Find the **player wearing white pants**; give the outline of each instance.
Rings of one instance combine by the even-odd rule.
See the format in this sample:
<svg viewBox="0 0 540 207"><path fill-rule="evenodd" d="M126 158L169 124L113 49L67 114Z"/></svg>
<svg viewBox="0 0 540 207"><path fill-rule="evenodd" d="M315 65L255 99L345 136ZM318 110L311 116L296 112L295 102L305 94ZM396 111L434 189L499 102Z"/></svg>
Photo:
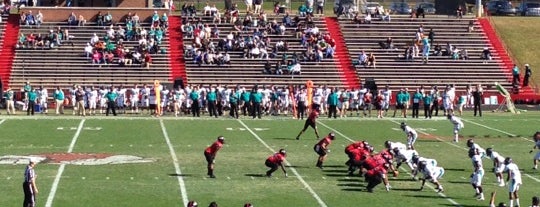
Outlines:
<svg viewBox="0 0 540 207"><path fill-rule="evenodd" d="M88 103L89 111L90 115L94 115L96 114L95 110L96 111L98 95L98 91L93 86L89 94Z"/></svg>
<svg viewBox="0 0 540 207"><path fill-rule="evenodd" d="M100 112L101 114L105 113L105 109L107 108L107 98L105 96L108 92L108 90L103 87L101 87L101 89L99 91L99 96L100 108Z"/></svg>
<svg viewBox="0 0 540 207"><path fill-rule="evenodd" d="M48 100L48 90L43 87L41 87L41 90L39 92L39 103L42 110L41 109L41 113L48 113L47 98Z"/></svg>
<svg viewBox="0 0 540 207"><path fill-rule="evenodd" d="M486 151L487 157L493 161L493 172L495 173L497 180L498 183L499 181L499 186L505 186L505 183L503 177L503 173L505 169L504 158L498 153L492 150L494 149L490 148L487 148Z"/></svg>
<svg viewBox="0 0 540 207"><path fill-rule="evenodd" d="M471 183L476 192L475 197L476 195L479 200L482 200L486 199L484 197L482 185L482 180L484 175L484 171L481 157L478 151L478 149L474 148L472 148L471 160L472 160L474 170L471 176Z"/></svg>
<svg viewBox="0 0 540 207"><path fill-rule="evenodd" d="M464 129L464 125L460 118L457 117L451 114L448 114L447 117L454 126L454 131L453 129L454 137L454 142L456 142L456 144L459 140L459 132L463 127Z"/></svg>
<svg viewBox="0 0 540 207"><path fill-rule="evenodd" d="M130 98L130 103L131 113L139 113L139 107L138 109L139 104L139 100L140 90L138 87L138 85L135 85L134 88L131 89Z"/></svg>
<svg viewBox="0 0 540 207"><path fill-rule="evenodd" d="M516 206L520 206L518 193L520 185L522 184L521 174L519 170L519 167L514 163L510 157L507 157L504 162L506 166L505 172L506 170L508 173L507 181L509 186L509 206L514 206L514 200L516 205Z"/></svg>
<svg viewBox="0 0 540 207"><path fill-rule="evenodd" d="M417 132L412 128L409 126L407 126L403 121L401 124L402 131L403 130L407 136L407 145L408 149L413 149L414 151L414 144L418 136Z"/></svg>
<svg viewBox="0 0 540 207"><path fill-rule="evenodd" d="M421 162L420 162L418 167L420 172L424 175L422 179L422 185L420 189L421 190L422 190L425 184L426 180L427 180L436 185L438 187L435 189L439 190L436 192L441 192L443 191L443 187L438 180L443 176L445 172L444 168L440 167L430 167L423 161Z"/></svg>

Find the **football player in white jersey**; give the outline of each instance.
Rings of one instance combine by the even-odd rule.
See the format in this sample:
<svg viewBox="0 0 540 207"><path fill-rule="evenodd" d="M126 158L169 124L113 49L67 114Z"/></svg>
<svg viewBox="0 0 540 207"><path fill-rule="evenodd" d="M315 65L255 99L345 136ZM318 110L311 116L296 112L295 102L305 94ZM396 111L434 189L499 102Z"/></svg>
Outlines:
<svg viewBox="0 0 540 207"><path fill-rule="evenodd" d="M539 159L540 161L540 131L537 131L533 136L533 140L535 143L532 150L531 149L529 153L532 153L535 149L539 149L539 150L536 154L533 159L533 169L536 170L538 166L537 165Z"/></svg>
<svg viewBox="0 0 540 207"><path fill-rule="evenodd" d="M487 147L486 152L487 157L493 161L493 172L494 172L497 179L497 182L499 182L499 186L505 186L505 183L503 177L503 172L505 168L504 159L506 159L497 152L493 151L493 149L492 148L488 148Z"/></svg>
<svg viewBox="0 0 540 207"><path fill-rule="evenodd" d="M73 114L74 116L77 110L78 112L77 105L75 94L77 92L78 88L78 87L75 83L75 86L74 84L71 90L70 88L70 95L71 101L70 99L73 109Z"/></svg>
<svg viewBox="0 0 540 207"><path fill-rule="evenodd" d="M402 122L400 126L401 128L405 133L407 137L407 145L408 149L413 149L414 151L414 144L418 136L417 132L414 129L407 125L403 122Z"/></svg>
<svg viewBox="0 0 540 207"><path fill-rule="evenodd" d="M392 92L389 88L388 84L385 88L386 89L382 91L382 94L384 98L383 100L383 104L381 108L386 112L388 111L390 104Z"/></svg>
<svg viewBox="0 0 540 207"><path fill-rule="evenodd" d="M48 112L47 100L48 98L48 93L47 89L46 89L42 86L41 85L39 92L39 102L41 109L41 113L43 113L47 114Z"/></svg>
<svg viewBox="0 0 540 207"><path fill-rule="evenodd" d="M91 115L95 115L96 113L96 108L98 96L98 92L96 88L93 86L92 85L91 90L89 93L88 102L89 114Z"/></svg>
<svg viewBox="0 0 540 207"><path fill-rule="evenodd" d="M354 115L353 114L353 111L356 111L356 115L359 116L359 103L360 105L359 98L359 89L357 88L358 89L353 89L348 93L350 93L351 103L349 109L350 107L351 113L350 111L350 116Z"/></svg>
<svg viewBox="0 0 540 207"><path fill-rule="evenodd" d="M468 139L467 142L467 147L468 145L469 149L474 148L474 149L478 149L479 155L480 155L482 159L483 158L486 156L486 152L485 149L484 149L477 144L473 142L475 141L472 139Z"/></svg>
<svg viewBox="0 0 540 207"><path fill-rule="evenodd" d="M401 163L406 163L409 167L412 170L416 169L412 158L416 155L418 155L418 152L416 150L400 149L397 147L393 149L392 150L392 151L395 156L396 164L397 162L396 169L397 169L403 164Z"/></svg>
<svg viewBox="0 0 540 207"><path fill-rule="evenodd" d="M109 90L102 86L99 91L99 95L100 109L100 113L103 114L104 114L107 107L107 98L105 98L105 95L109 92L107 91Z"/></svg>
<svg viewBox="0 0 540 207"><path fill-rule="evenodd" d="M422 157L417 154L416 154L412 156L412 161L413 165L412 176L414 180L419 171L418 166L420 162L424 162L426 163L426 167L430 168L434 168L438 166L438 164L437 160L429 158Z"/></svg>
<svg viewBox="0 0 540 207"><path fill-rule="evenodd" d="M459 143L459 132L463 127L464 129L464 125L460 118L455 116L451 114L448 114L447 117L454 126L453 132L454 134L454 139L453 141L457 143L458 141Z"/></svg>
<svg viewBox="0 0 540 207"><path fill-rule="evenodd" d="M136 83L132 89L131 87L130 99L130 103L131 113L139 113L139 107L138 109L139 104L139 100L140 90L137 84Z"/></svg>
<svg viewBox="0 0 540 207"><path fill-rule="evenodd" d="M389 151L393 152L391 151L396 148L399 150L405 150L407 149L406 145L400 142L392 142L388 140L386 141L385 142L385 149L386 147ZM395 154L394 155L395 157Z"/></svg>
<svg viewBox="0 0 540 207"><path fill-rule="evenodd" d="M125 109L126 93L127 90L123 87L125 86L121 86L117 89L114 89L117 94L116 104L118 111L122 110L123 112L124 113L125 113Z"/></svg>
<svg viewBox="0 0 540 207"><path fill-rule="evenodd" d="M514 206L514 199L515 201L516 206L520 206L518 193L519 189L519 188L522 183L521 172L520 174L519 168L513 161L510 157L507 157L504 162L506 166L506 170L508 174L507 176L507 180L509 187L509 206Z"/></svg>
<svg viewBox="0 0 540 207"><path fill-rule="evenodd" d="M482 185L482 180L484 175L484 171L483 167L482 158L479 152L478 148L470 148L469 153L473 166L473 172L471 176L471 183L473 187L475 190L475 196L480 200L484 200L485 198L484 197Z"/></svg>
<svg viewBox="0 0 540 207"><path fill-rule="evenodd" d="M147 84L144 84L140 91L142 100L140 101L142 102L141 107L142 107L141 111L143 111L145 109L149 110L149 106L150 102L149 97L150 89Z"/></svg>
<svg viewBox="0 0 540 207"><path fill-rule="evenodd" d="M437 192L441 192L444 191L442 186L438 180L443 176L445 171L444 168L437 166L433 167L429 167L429 166L425 161L421 161L418 165L418 171L424 175L421 179L422 180L422 184L420 188L422 191L426 181L427 180L436 185Z"/></svg>

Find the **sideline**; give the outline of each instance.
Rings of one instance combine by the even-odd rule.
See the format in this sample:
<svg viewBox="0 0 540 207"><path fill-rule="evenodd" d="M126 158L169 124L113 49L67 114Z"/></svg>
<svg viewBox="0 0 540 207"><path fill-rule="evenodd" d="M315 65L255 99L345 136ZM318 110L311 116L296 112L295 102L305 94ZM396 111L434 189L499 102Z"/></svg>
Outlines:
<svg viewBox="0 0 540 207"><path fill-rule="evenodd" d="M441 197L444 198L455 206L462 207L462 205L458 203L454 200L450 198L443 193L441 192L437 192L437 190L431 184L427 183L426 187L427 186L435 192ZM344 134L333 128L319 121L316 121L320 124L328 129L329 129L343 137L348 140L352 142L356 142ZM406 173L411 176L413 176L408 172ZM392 120L392 122L396 123L398 122L396 122Z"/></svg>
<svg viewBox="0 0 540 207"><path fill-rule="evenodd" d="M300 175L292 165L286 159L285 162L289 167L288 168L294 173L297 178L311 194L317 201L321 207L327 207L326 203L321 199L318 195L311 187ZM238 122L244 127L260 142L268 149L273 152L277 152L273 149L264 141L242 121L243 120L238 119Z"/></svg>
<svg viewBox="0 0 540 207"><path fill-rule="evenodd" d="M0 121L0 125L4 123L6 120L7 119L3 119Z"/></svg>
<svg viewBox="0 0 540 207"><path fill-rule="evenodd" d="M164 137L169 149L171 157L172 157L176 175L180 187L180 191L182 198L184 206L187 206L188 202L188 198L185 183L183 179L178 160L178 158L169 137L162 119L159 120L163 135Z"/></svg>
<svg viewBox="0 0 540 207"><path fill-rule="evenodd" d="M51 207L58 187L61 177L65 168L66 164L61 164L54 180L46 202L45 207ZM72 139L71 143L68 149L67 153L71 153L82 130L84 125L85 119L82 119L79 125L75 134Z"/></svg>

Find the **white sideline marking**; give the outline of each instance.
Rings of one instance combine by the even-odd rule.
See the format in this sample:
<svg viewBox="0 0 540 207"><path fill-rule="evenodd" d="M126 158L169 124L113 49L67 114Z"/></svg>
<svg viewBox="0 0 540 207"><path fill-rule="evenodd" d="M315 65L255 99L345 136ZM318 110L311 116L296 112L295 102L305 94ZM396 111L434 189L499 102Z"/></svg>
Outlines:
<svg viewBox="0 0 540 207"><path fill-rule="evenodd" d="M173 162L177 179L180 187L180 193L181 193L184 206L187 206L188 202L189 202L185 185L180 168L177 156L173 147L170 140L164 124L162 119L160 119L160 124L163 134L164 137L169 148L170 153L173 160Z"/></svg>
<svg viewBox="0 0 540 207"><path fill-rule="evenodd" d="M437 190L432 185L428 183L426 186L427 186L438 194L440 197L444 198L454 205L457 206L461 207L462 205L458 203L441 192L437 192ZM319 121L318 122L318 123L327 128L338 134L348 140L352 142L354 142L354 140L353 140L347 136L337 130L332 128L325 124ZM406 171L407 174L411 176L413 176L408 172ZM396 123L398 123L392 120L390 120Z"/></svg>
<svg viewBox="0 0 540 207"><path fill-rule="evenodd" d="M61 164L54 180L48 197L46 202L45 207L51 207L57 190L58 186L66 164ZM67 153L71 153L72 152L74 147L83 127L85 120L86 119L82 119L79 125L75 134L72 139L71 143L68 149Z"/></svg>
<svg viewBox="0 0 540 207"><path fill-rule="evenodd" d="M3 119L0 121L0 125L4 123L6 120L7 119Z"/></svg>
<svg viewBox="0 0 540 207"><path fill-rule="evenodd" d="M288 168L294 173L297 178L311 194L317 201L321 207L327 207L326 203L321 199L318 195L311 187L300 175L292 165L286 159L285 162L289 167ZM277 152L273 149L264 141L252 130L241 120L239 118L237 121L244 127L260 142L268 149L273 152Z"/></svg>
<svg viewBox="0 0 540 207"><path fill-rule="evenodd" d="M516 137L518 137L517 135L509 133L505 131L494 128L478 123L468 120L464 119L462 119L463 121L471 123L475 125L479 126L495 131L511 136ZM534 142L533 143L535 142L530 139L524 138L526 137L519 136L520 139L521 138L530 142Z"/></svg>
<svg viewBox="0 0 540 207"><path fill-rule="evenodd" d="M526 176L538 182L540 182L540 179L534 177L528 174L523 174Z"/></svg>

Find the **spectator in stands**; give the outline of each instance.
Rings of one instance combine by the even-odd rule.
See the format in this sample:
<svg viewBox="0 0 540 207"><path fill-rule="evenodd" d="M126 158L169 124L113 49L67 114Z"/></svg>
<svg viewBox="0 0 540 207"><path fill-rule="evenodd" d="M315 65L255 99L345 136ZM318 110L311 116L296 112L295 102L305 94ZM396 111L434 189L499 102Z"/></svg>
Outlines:
<svg viewBox="0 0 540 207"><path fill-rule="evenodd" d="M263 73L264 74L272 74L272 66L269 60L267 60L264 66Z"/></svg>
<svg viewBox="0 0 540 207"><path fill-rule="evenodd" d="M454 46L452 51L451 54L451 58L454 60L458 60L460 56L460 50L456 47Z"/></svg>
<svg viewBox="0 0 540 207"><path fill-rule="evenodd" d="M484 60L483 63L486 64L488 60L489 61L492 60L491 52L490 51L488 47L485 47L482 52L482 59Z"/></svg>
<svg viewBox="0 0 540 207"><path fill-rule="evenodd" d="M150 69L150 66L152 62L152 58L150 54L147 52L145 52L144 55L144 67L145 65L146 69Z"/></svg>
<svg viewBox="0 0 540 207"><path fill-rule="evenodd" d="M40 27L43 22L43 15L40 10L39 10L35 17L35 24L39 29Z"/></svg>
<svg viewBox="0 0 540 207"><path fill-rule="evenodd" d="M367 13L365 17L364 23L365 22L367 24L371 24L372 18L371 14L369 13Z"/></svg>
<svg viewBox="0 0 540 207"><path fill-rule="evenodd" d="M216 24L215 23L221 24L221 13L220 11L216 9L215 13L213 14L213 18L212 23Z"/></svg>
<svg viewBox="0 0 540 207"><path fill-rule="evenodd" d="M101 67L100 63L101 64L102 57L101 53L96 50L93 51L92 60L92 65L95 66L97 64Z"/></svg>
<svg viewBox="0 0 540 207"><path fill-rule="evenodd" d="M16 43L16 48L23 48L27 45L26 41L26 37L23 32L20 32L20 33L17 44Z"/></svg>
<svg viewBox="0 0 540 207"><path fill-rule="evenodd" d="M319 14L323 14L324 12L324 8L325 0L317 0L316 5L317 3L316 13Z"/></svg>
<svg viewBox="0 0 540 207"><path fill-rule="evenodd" d="M134 27L136 27L140 25L140 18L137 13L134 13L133 17L132 15L132 20Z"/></svg>
<svg viewBox="0 0 540 207"><path fill-rule="evenodd" d="M306 5L305 4L301 4L298 9L299 14L301 17L305 17L307 15L307 11L308 9Z"/></svg>
<svg viewBox="0 0 540 207"><path fill-rule="evenodd" d="M529 65L530 64L526 64L524 65L525 67L525 73L523 81L523 85L521 86L525 87L529 85L529 79L532 75L532 71Z"/></svg>
<svg viewBox="0 0 540 207"><path fill-rule="evenodd" d="M512 82L513 86L517 86L520 84L520 70L519 68L515 63L512 71L513 78Z"/></svg>
<svg viewBox="0 0 540 207"><path fill-rule="evenodd" d="M460 55L460 59L464 60L468 60L469 58L468 54L468 50L467 49L463 49L462 51L461 49Z"/></svg>
<svg viewBox="0 0 540 207"><path fill-rule="evenodd" d="M209 3L207 2L205 6L203 8L203 15L206 16L211 16L211 8Z"/></svg>
<svg viewBox="0 0 540 207"><path fill-rule="evenodd" d="M246 13L252 12L254 11L253 4L253 0L246 0L244 1L246 5Z"/></svg>
<svg viewBox="0 0 540 207"><path fill-rule="evenodd" d="M434 34L433 28L430 28L430 32L428 34L429 43L432 45L434 45L434 38L435 32Z"/></svg>
<svg viewBox="0 0 540 207"><path fill-rule="evenodd" d="M258 13L262 12L262 8L263 0L253 0L253 2L255 6L255 12L253 13Z"/></svg>
<svg viewBox="0 0 540 207"><path fill-rule="evenodd" d="M152 23L151 21L151 27L159 27L160 23L160 17L158 13L156 12L158 11L154 11L151 19Z"/></svg>
<svg viewBox="0 0 540 207"><path fill-rule="evenodd" d="M456 17L458 18L462 18L463 17L463 13L464 13L461 5L459 6L458 7L456 11Z"/></svg>
<svg viewBox="0 0 540 207"><path fill-rule="evenodd" d="M443 52L443 56L444 55L452 57L452 53L454 48L448 41L446 44L445 52Z"/></svg>
<svg viewBox="0 0 540 207"><path fill-rule="evenodd" d="M474 31L474 20L470 20L469 22L468 29L469 34L470 33Z"/></svg>
<svg viewBox="0 0 540 207"><path fill-rule="evenodd" d="M86 20L82 14L81 13L78 17L77 21L77 25L80 26L85 26L86 22Z"/></svg>
<svg viewBox="0 0 540 207"><path fill-rule="evenodd" d="M84 52L86 56L87 60L91 58L89 57L93 57L94 47L90 45L92 44L88 43L87 42L86 48L85 46Z"/></svg>
<svg viewBox="0 0 540 207"><path fill-rule="evenodd" d="M413 56L414 50L414 49L412 45L410 43L405 49L405 51L404 56L406 61L413 61L414 59L414 54Z"/></svg>
<svg viewBox="0 0 540 207"><path fill-rule="evenodd" d="M373 68L376 68L376 61L375 57L373 53L370 53L369 57L368 55L367 64L368 68L369 66L373 66Z"/></svg>
<svg viewBox="0 0 540 207"><path fill-rule="evenodd" d="M391 20L390 11L387 9L386 9L382 17L382 21L386 21L390 22Z"/></svg>
<svg viewBox="0 0 540 207"><path fill-rule="evenodd" d="M35 46L37 47L41 47L41 49L43 49L45 44L44 45L44 40L41 34L42 33L38 33L38 34L35 41Z"/></svg>
<svg viewBox="0 0 540 207"><path fill-rule="evenodd" d="M72 13L69 15L67 19L67 23L69 26L78 25L77 18L77 17L74 12L70 12Z"/></svg>
<svg viewBox="0 0 540 207"><path fill-rule="evenodd" d="M292 20L291 17L290 18L288 11L283 18L282 21L282 23L287 27L293 27L296 25L294 25Z"/></svg>
<svg viewBox="0 0 540 207"><path fill-rule="evenodd" d="M96 20L97 26L104 26L104 17L101 11L99 11L96 17Z"/></svg>
<svg viewBox="0 0 540 207"><path fill-rule="evenodd" d="M363 51L359 54L358 58L358 62L360 66L361 65L365 67L367 66L367 61L368 57L365 51Z"/></svg>
<svg viewBox="0 0 540 207"><path fill-rule="evenodd" d="M20 17L20 23L21 25L26 24L26 19L27 13L25 12L21 12Z"/></svg>
<svg viewBox="0 0 540 207"><path fill-rule="evenodd" d="M442 50L441 46L437 44L434 49L433 56L442 56Z"/></svg>
<svg viewBox="0 0 540 207"><path fill-rule="evenodd" d="M109 12L108 11L106 16L105 14L104 20L104 24L107 26L109 26L113 24L113 17L111 13Z"/></svg>
<svg viewBox="0 0 540 207"><path fill-rule="evenodd" d="M9 14L9 9L10 5L5 4L3 0L1 3L0 1L0 14ZM1 23L1 19L0 21Z"/></svg>
<svg viewBox="0 0 540 207"><path fill-rule="evenodd" d="M27 36L26 41L26 48L35 48L35 38L36 38L34 34L32 33L31 33Z"/></svg>
<svg viewBox="0 0 540 207"><path fill-rule="evenodd" d="M106 66L108 64L113 64L114 60L114 53L113 55L112 51L107 51L109 52L106 52L104 56Z"/></svg>
<svg viewBox="0 0 540 207"><path fill-rule="evenodd" d="M32 11L29 11L27 15L26 14L25 22L26 26L30 26L31 28L31 25L35 25L36 24L34 14L33 16Z"/></svg>
<svg viewBox="0 0 540 207"><path fill-rule="evenodd" d="M423 6L419 6L416 11L416 18L420 18L418 17L422 16L422 18L425 18L425 13L424 8L421 7Z"/></svg>

